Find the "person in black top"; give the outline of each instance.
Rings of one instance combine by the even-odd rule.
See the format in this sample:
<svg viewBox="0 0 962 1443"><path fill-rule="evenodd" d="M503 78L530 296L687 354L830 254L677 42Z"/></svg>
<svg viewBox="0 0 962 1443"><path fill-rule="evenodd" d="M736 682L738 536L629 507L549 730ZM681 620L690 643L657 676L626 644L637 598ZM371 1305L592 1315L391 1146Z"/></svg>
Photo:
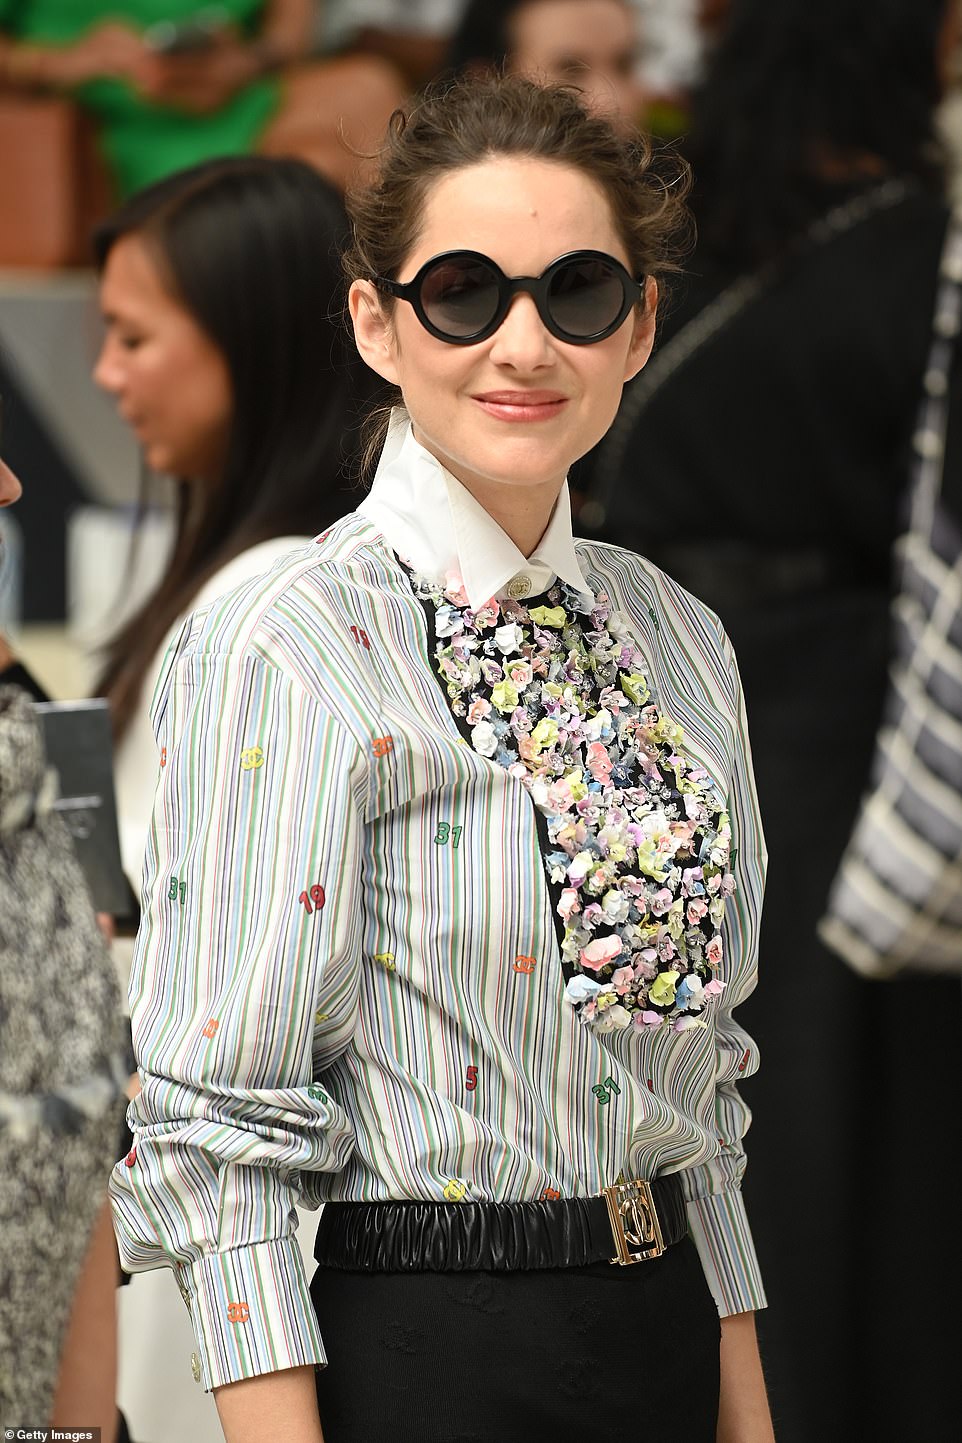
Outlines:
<svg viewBox="0 0 962 1443"><path fill-rule="evenodd" d="M913 977L880 988L859 980L817 942L816 929L868 775L887 676L892 549L909 478L908 453L929 345L937 269L948 215L932 120L955 41L956 7L941 0L833 0L831 7L804 0L740 0L705 82L690 143L699 244L649 367L628 387L616 425L582 469L580 530L640 550L716 610L733 640L744 680L770 865L760 952L769 985L744 1008L765 1060L767 1086L747 1091L755 1118L746 1186L772 1306L759 1324L779 1443L865 1438L939 1443L957 1435L949 1381L929 1366L933 1337L942 1356L958 1355L960 1268L957 1249L930 1265L902 1251L918 1233L918 1197L925 1194L932 1217L962 1186L954 1081L961 1022L957 985ZM962 518L958 420L962 413L962 366L954 366L944 500Z"/></svg>

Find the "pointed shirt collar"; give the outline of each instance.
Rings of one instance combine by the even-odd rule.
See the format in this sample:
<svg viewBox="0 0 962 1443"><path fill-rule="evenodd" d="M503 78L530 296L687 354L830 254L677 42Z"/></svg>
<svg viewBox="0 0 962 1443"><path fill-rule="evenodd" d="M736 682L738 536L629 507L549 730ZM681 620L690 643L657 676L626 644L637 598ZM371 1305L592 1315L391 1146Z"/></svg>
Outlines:
<svg viewBox="0 0 962 1443"><path fill-rule="evenodd" d="M447 585L450 575L459 576L470 605L476 609L493 596L509 595L518 600L545 592L558 577L580 593L591 594L574 550L567 482L563 485L548 526L532 555L527 558L467 489L415 439L409 419L394 416L370 493L357 508L381 533L390 547L418 573Z"/></svg>

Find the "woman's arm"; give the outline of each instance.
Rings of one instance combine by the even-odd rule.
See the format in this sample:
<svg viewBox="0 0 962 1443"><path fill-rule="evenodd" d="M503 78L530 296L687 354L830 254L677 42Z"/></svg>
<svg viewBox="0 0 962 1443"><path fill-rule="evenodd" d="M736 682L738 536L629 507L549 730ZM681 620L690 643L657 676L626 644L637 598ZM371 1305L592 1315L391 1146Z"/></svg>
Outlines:
<svg viewBox="0 0 962 1443"><path fill-rule="evenodd" d="M323 1436L318 1417L313 1367L298 1367L253 1378L215 1389L214 1395L226 1443L270 1443L278 1438L286 1443L323 1443Z"/></svg>
<svg viewBox="0 0 962 1443"><path fill-rule="evenodd" d="M195 54L150 57L140 73L141 89L152 99L197 113L205 113L218 109L243 87L306 56L310 49L314 20L313 0L268 0L261 25L255 37L248 40L232 28L225 28L210 47Z"/></svg>
<svg viewBox="0 0 962 1443"><path fill-rule="evenodd" d="M757 1343L754 1312L745 1312L721 1319L719 1416L716 1435L717 1443L774 1443L774 1435Z"/></svg>
<svg viewBox="0 0 962 1443"><path fill-rule="evenodd" d="M146 52L141 38L133 28L123 22L111 21L94 27L77 41L65 46L19 41L0 34L0 87L25 92L69 90L93 79L109 76L135 81Z"/></svg>
<svg viewBox="0 0 962 1443"><path fill-rule="evenodd" d="M360 948L360 849L369 770L365 752L305 685L246 652L236 656L234 632L195 642L189 625L165 674L155 709L161 771L148 850L142 923L131 979L131 1014L142 1092L130 1109L136 1147L113 1172L111 1191L124 1266L134 1271L171 1262L192 1317L206 1387L217 1390L260 1375L322 1364L325 1356L295 1235L294 1207L304 1174L343 1168L354 1142L345 1110L313 1077L349 1046L355 1027Z"/></svg>
<svg viewBox="0 0 962 1443"><path fill-rule="evenodd" d="M105 1198L94 1225L87 1253L75 1290L70 1318L62 1350L60 1368L51 1424L67 1431L81 1419L101 1429L102 1443L113 1443L116 1432L117 1325L116 1296L118 1279L116 1246L111 1225L109 1206Z"/></svg>

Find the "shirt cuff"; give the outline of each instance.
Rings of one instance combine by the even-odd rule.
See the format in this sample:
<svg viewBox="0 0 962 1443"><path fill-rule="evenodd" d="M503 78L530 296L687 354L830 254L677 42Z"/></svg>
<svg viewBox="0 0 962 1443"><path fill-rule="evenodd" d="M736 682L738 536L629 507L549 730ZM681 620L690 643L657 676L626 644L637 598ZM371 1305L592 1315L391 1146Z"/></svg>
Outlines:
<svg viewBox="0 0 962 1443"><path fill-rule="evenodd" d="M191 1314L205 1391L243 1379L304 1365L325 1366L327 1361L299 1248L294 1238L283 1238L207 1255L192 1264L175 1267L179 1287Z"/></svg>
<svg viewBox="0 0 962 1443"><path fill-rule="evenodd" d="M766 1307L767 1301L741 1192L734 1189L708 1195L687 1203L689 1227L700 1256L708 1284L722 1317Z"/></svg>

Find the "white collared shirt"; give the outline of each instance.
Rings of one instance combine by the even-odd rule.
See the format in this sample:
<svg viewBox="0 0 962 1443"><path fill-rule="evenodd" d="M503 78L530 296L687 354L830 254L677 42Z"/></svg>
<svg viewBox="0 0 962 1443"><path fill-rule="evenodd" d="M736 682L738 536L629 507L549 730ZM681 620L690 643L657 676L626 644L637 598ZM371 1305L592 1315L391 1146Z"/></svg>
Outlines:
<svg viewBox="0 0 962 1443"><path fill-rule="evenodd" d="M574 550L568 489L565 481L545 532L531 556L526 556L475 498L414 436L410 421L400 412L395 412L370 493L357 509L381 532L389 546L421 575L444 583L452 573L460 579L471 606L476 609L494 596L507 595L518 601L545 592L558 577L580 593L591 593Z"/></svg>

